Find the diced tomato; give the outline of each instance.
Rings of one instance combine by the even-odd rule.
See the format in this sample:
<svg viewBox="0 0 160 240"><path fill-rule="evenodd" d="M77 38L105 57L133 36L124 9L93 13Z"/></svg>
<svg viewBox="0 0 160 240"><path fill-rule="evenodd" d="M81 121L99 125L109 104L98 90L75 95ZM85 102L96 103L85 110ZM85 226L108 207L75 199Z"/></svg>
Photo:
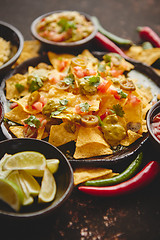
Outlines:
<svg viewBox="0 0 160 240"><path fill-rule="evenodd" d="M106 109L105 113L100 116L101 120L103 121L107 115L108 116L111 112L110 109Z"/></svg>
<svg viewBox="0 0 160 240"><path fill-rule="evenodd" d="M141 100L136 97L136 96L131 93L128 95L128 101L126 102L133 104L131 105L135 106L141 102Z"/></svg>
<svg viewBox="0 0 160 240"><path fill-rule="evenodd" d="M29 109L29 105L26 105L25 108L28 109Z"/></svg>
<svg viewBox="0 0 160 240"><path fill-rule="evenodd" d="M85 76L82 68L78 66L76 66L73 68L74 70L75 75L79 78L83 78Z"/></svg>
<svg viewBox="0 0 160 240"><path fill-rule="evenodd" d="M153 118L153 122L159 122L160 124L160 114L158 114Z"/></svg>
<svg viewBox="0 0 160 240"><path fill-rule="evenodd" d="M49 81L52 85L53 84L57 83L57 80L54 75L51 74L49 77Z"/></svg>
<svg viewBox="0 0 160 240"><path fill-rule="evenodd" d="M110 94L114 96L115 99L120 100L121 98L120 94L117 92L117 89L112 87L113 88L109 88L108 90Z"/></svg>
<svg viewBox="0 0 160 240"><path fill-rule="evenodd" d="M96 71L92 69L87 68L83 70L84 76L89 76L96 75Z"/></svg>
<svg viewBox="0 0 160 240"><path fill-rule="evenodd" d="M39 102L35 102L32 106L33 109L40 111L42 111L43 105L42 103L38 101Z"/></svg>
<svg viewBox="0 0 160 240"><path fill-rule="evenodd" d="M11 102L10 109L12 109L18 106L18 103L13 102L12 104Z"/></svg>
<svg viewBox="0 0 160 240"><path fill-rule="evenodd" d="M61 73L66 67L68 62L69 61L64 60L59 60L58 69Z"/></svg>
<svg viewBox="0 0 160 240"><path fill-rule="evenodd" d="M118 76L123 74L123 70L119 70L114 69L110 70L110 72L113 78L114 77L118 77Z"/></svg>
<svg viewBox="0 0 160 240"><path fill-rule="evenodd" d="M77 105L75 105L75 110L77 114L83 115L90 114L86 111L87 112L82 112L80 107L79 104Z"/></svg>
<svg viewBox="0 0 160 240"><path fill-rule="evenodd" d="M45 97L41 95L39 100L42 104L44 106L47 102L47 98L45 98Z"/></svg>
<svg viewBox="0 0 160 240"><path fill-rule="evenodd" d="M99 84L97 88L99 92L103 93L107 93L106 92L111 85L112 85L112 81L110 80L108 81L104 81Z"/></svg>

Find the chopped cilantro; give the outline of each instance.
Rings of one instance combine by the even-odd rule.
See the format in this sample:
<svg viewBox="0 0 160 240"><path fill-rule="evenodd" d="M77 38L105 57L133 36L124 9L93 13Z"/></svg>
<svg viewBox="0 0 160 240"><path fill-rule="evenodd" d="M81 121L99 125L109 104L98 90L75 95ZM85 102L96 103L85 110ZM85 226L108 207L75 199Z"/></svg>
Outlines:
<svg viewBox="0 0 160 240"><path fill-rule="evenodd" d="M100 83L100 77L98 76L87 76L83 78L86 80L88 80L89 84L89 85L97 87Z"/></svg>
<svg viewBox="0 0 160 240"><path fill-rule="evenodd" d="M84 103L79 104L79 105L81 112L88 112L89 111L89 107L92 105L90 105L86 102Z"/></svg>
<svg viewBox="0 0 160 240"><path fill-rule="evenodd" d="M76 29L76 26L74 22L72 21L67 20L66 18L62 18L58 23L58 24L61 28L61 32L67 31L69 29Z"/></svg>
<svg viewBox="0 0 160 240"><path fill-rule="evenodd" d="M18 92L20 93L25 89L24 85L17 83L16 82L15 86Z"/></svg>
<svg viewBox="0 0 160 240"><path fill-rule="evenodd" d="M41 124L39 120L40 119L38 119L33 115L31 115L28 119L24 120L24 123L29 125L31 127L39 128Z"/></svg>
<svg viewBox="0 0 160 240"><path fill-rule="evenodd" d="M68 86L71 85L73 88L75 79L73 74L69 74L69 75L65 77L62 81L63 82Z"/></svg>
<svg viewBox="0 0 160 240"><path fill-rule="evenodd" d="M29 91L32 92L36 91L37 90L43 86L43 82L40 77L36 76L29 84Z"/></svg>
<svg viewBox="0 0 160 240"><path fill-rule="evenodd" d="M67 105L68 104L68 100L67 99L63 99L58 102L63 106Z"/></svg>
<svg viewBox="0 0 160 240"><path fill-rule="evenodd" d="M117 105L113 105L113 110L117 116L123 117L125 113L121 105L119 104L115 104Z"/></svg>
<svg viewBox="0 0 160 240"><path fill-rule="evenodd" d="M106 70L106 64L103 64L99 63L98 66L98 71L103 72Z"/></svg>
<svg viewBox="0 0 160 240"><path fill-rule="evenodd" d="M117 89L118 94L122 97L120 98L127 98L128 94L122 91L122 89Z"/></svg>
<svg viewBox="0 0 160 240"><path fill-rule="evenodd" d="M62 107L58 107L57 110L56 110L53 112L51 112L51 116L49 117L53 117L58 115L67 108L65 107L67 106L60 106Z"/></svg>

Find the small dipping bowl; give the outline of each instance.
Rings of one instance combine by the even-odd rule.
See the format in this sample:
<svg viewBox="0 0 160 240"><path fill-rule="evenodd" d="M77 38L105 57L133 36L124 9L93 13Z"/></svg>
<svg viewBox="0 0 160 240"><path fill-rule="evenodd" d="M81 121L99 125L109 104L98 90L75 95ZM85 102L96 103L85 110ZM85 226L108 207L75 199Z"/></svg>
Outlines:
<svg viewBox="0 0 160 240"><path fill-rule="evenodd" d="M5 153L12 154L25 151L35 151L40 153L44 155L48 159L59 159L59 166L57 171L54 175L55 180L57 189L55 198L52 202L46 203L41 203L43 204L38 203L36 198L33 203L27 206L22 206L19 212L16 212L13 210L5 203L0 200L0 217L11 219L21 220L34 219L38 219L45 216L52 214L65 202L70 195L73 189L73 171L69 162L62 152L58 149L52 145L45 141L41 140L34 139L28 138L16 138L12 139L6 140L0 142L0 160L4 155Z"/></svg>
<svg viewBox="0 0 160 240"><path fill-rule="evenodd" d="M9 41L11 45L11 56L8 61L4 63L4 64L0 66L0 76L4 76L7 72L7 71L11 69L12 66L16 61L20 55L23 49L24 39L20 31L16 28L10 24L2 21L0 21L0 37L7 41Z"/></svg>
<svg viewBox="0 0 160 240"><path fill-rule="evenodd" d="M74 12L73 11L61 10L59 11L53 11L40 16L33 21L31 25L31 32L34 38L40 41L45 48L50 49L57 52L63 52L75 51L87 48L95 36L98 30L96 25L88 14L79 12L77 12L84 16L85 16L86 20L91 22L94 27L94 29L92 33L83 39L77 41L71 42L57 42L48 40L40 36L37 32L37 25L40 21L46 17L56 13L70 12Z"/></svg>
<svg viewBox="0 0 160 240"><path fill-rule="evenodd" d="M153 130L154 127L153 122L154 117L158 114L160 114L160 101L159 101L153 105L149 111L147 115L146 122L147 120L147 126L149 134L149 136L153 144L158 151L160 151L160 141L156 136ZM160 119L159 121L159 127L160 125ZM160 133L160 130L159 131Z"/></svg>

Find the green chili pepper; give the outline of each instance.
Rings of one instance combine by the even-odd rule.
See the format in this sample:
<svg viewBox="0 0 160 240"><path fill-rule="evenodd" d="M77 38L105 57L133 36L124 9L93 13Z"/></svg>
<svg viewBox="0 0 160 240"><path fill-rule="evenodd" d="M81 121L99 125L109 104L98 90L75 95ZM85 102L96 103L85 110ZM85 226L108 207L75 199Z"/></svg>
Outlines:
<svg viewBox="0 0 160 240"><path fill-rule="evenodd" d="M141 153L139 153L135 160L120 174L114 177L106 179L92 180L85 182L85 184L83 185L90 186L109 186L118 184L127 180L133 176L138 169L142 162L143 155L142 151Z"/></svg>
<svg viewBox="0 0 160 240"><path fill-rule="evenodd" d="M98 17L92 16L92 18L93 22L97 25L98 29L98 31L108 38L116 44L120 46L127 47L129 47L134 44L133 43L131 40L122 38L115 35L107 31L107 30L102 27L98 19L96 18Z"/></svg>

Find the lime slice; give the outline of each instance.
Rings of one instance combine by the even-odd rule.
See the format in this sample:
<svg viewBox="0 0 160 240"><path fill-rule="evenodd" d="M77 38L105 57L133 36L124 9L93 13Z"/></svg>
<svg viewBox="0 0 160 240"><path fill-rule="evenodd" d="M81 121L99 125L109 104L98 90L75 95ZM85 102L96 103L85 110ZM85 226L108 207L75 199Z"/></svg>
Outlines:
<svg viewBox="0 0 160 240"><path fill-rule="evenodd" d="M38 202L48 202L52 201L55 197L56 193L56 183L53 175L47 167L46 166L44 173L43 179L42 180L40 192L38 198Z"/></svg>
<svg viewBox="0 0 160 240"><path fill-rule="evenodd" d="M21 188L11 181L10 181L6 179L0 179L0 199L5 202L13 209L16 211L19 211L23 200L23 194L21 190Z"/></svg>
<svg viewBox="0 0 160 240"><path fill-rule="evenodd" d="M23 170L20 170L19 173L21 180L22 181L24 182L28 190L29 194L33 196L37 196L39 194L40 190L40 186L36 179L30 174Z"/></svg>
<svg viewBox="0 0 160 240"><path fill-rule="evenodd" d="M50 170L53 175L56 171L57 171L59 166L59 161L60 163L59 159L49 159L46 161L48 169Z"/></svg>
<svg viewBox="0 0 160 240"><path fill-rule="evenodd" d="M10 156L12 156L6 153L0 161L0 178L3 178L1 179L5 178L10 174L11 170L4 170L3 172L2 168L4 164L8 157L9 159Z"/></svg>
<svg viewBox="0 0 160 240"><path fill-rule="evenodd" d="M47 159L46 162L48 169L54 174L57 170L59 166L59 162L61 162L57 159ZM30 169L32 170L28 170L26 171L32 175L32 176L39 177L43 177L44 173L44 170L34 169Z"/></svg>
<svg viewBox="0 0 160 240"><path fill-rule="evenodd" d="M38 152L31 151L27 151L25 152L20 152L13 155L7 159L2 167L3 170L17 170L34 169L42 170L45 168L46 164L46 160L45 156Z"/></svg>
<svg viewBox="0 0 160 240"><path fill-rule="evenodd" d="M19 172L15 170L16 171L12 171L11 175L10 173L9 176L7 178L8 180L13 182L21 189L23 196L23 200L22 205L27 206L25 205L29 205L33 203L33 197L31 197L27 188L25 184L21 178Z"/></svg>

